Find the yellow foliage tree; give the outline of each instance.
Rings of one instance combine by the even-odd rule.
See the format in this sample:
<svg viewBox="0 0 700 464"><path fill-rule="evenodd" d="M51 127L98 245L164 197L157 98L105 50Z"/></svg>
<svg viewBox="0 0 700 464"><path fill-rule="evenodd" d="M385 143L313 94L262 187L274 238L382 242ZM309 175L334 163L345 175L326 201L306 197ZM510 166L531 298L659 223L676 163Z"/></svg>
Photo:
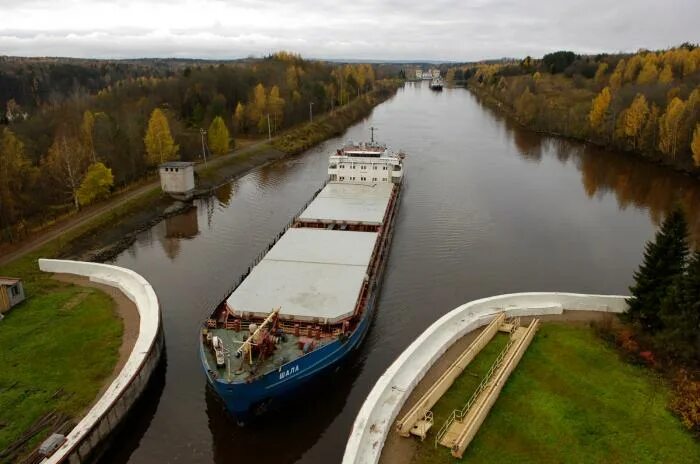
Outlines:
<svg viewBox="0 0 700 464"><path fill-rule="evenodd" d="M612 99L612 94L609 87L605 87L593 100L591 109L588 116L591 127L596 130L599 130L605 118Z"/></svg>
<svg viewBox="0 0 700 464"><path fill-rule="evenodd" d="M609 83L609 87L613 90L619 89L623 82L623 76L626 65L625 60L621 59L618 63L610 78Z"/></svg>
<svg viewBox="0 0 700 464"><path fill-rule="evenodd" d="M698 123L693 133L691 144L691 149L693 156L694 161L696 166L700 166L700 123Z"/></svg>
<svg viewBox="0 0 700 464"><path fill-rule="evenodd" d="M624 70L623 79L623 83L634 82L641 68L642 64L642 60L640 55L636 54L628 60Z"/></svg>
<svg viewBox="0 0 700 464"><path fill-rule="evenodd" d="M149 121L144 141L146 149L146 157L147 163L151 166L157 165L177 158L179 146L175 144L170 131L168 120L162 110L157 108L152 111Z"/></svg>
<svg viewBox="0 0 700 464"><path fill-rule="evenodd" d="M598 67L594 77L594 81L598 84L603 84L605 77L605 73L606 73L609 66L610 65L606 62L601 62Z"/></svg>
<svg viewBox="0 0 700 464"><path fill-rule="evenodd" d="M624 135L632 139L634 148L638 147L639 136L643 126L649 114L649 107L645 96L638 93L630 106L625 112L623 123Z"/></svg>
<svg viewBox="0 0 700 464"><path fill-rule="evenodd" d="M644 65L639 74L637 78L637 84L641 85L654 83L658 77L658 69L655 63L651 60L647 60Z"/></svg>
<svg viewBox="0 0 700 464"><path fill-rule="evenodd" d="M285 75L285 79L288 92L292 92L298 89L298 74L296 66L289 66L286 70Z"/></svg>
<svg viewBox="0 0 700 464"><path fill-rule="evenodd" d="M90 165L83 179L77 192L77 197L81 206L85 206L97 200L107 196L114 182L112 170L108 168L101 162L96 162Z"/></svg>
<svg viewBox="0 0 700 464"><path fill-rule="evenodd" d="M260 82L253 90L253 99L248 105L248 119L251 126L259 125L259 123L264 114L267 107L267 100L265 88Z"/></svg>
<svg viewBox="0 0 700 464"><path fill-rule="evenodd" d="M662 70L659 74L658 78L658 82L661 84L668 84L672 82L673 80L673 73L672 68L669 64L665 64Z"/></svg>
<svg viewBox="0 0 700 464"><path fill-rule="evenodd" d="M275 131L281 126L283 122L285 100L280 97L280 92L278 86L273 86L270 91L268 99L268 112L272 117L273 123L272 130Z"/></svg>
<svg viewBox="0 0 700 464"><path fill-rule="evenodd" d="M659 148L662 153L675 160L679 146L679 141L683 116L685 111L686 103L678 97L674 97L669 103L665 112L661 117L659 121Z"/></svg>
<svg viewBox="0 0 700 464"><path fill-rule="evenodd" d="M245 114L245 106L240 102L238 102L233 115L234 129L238 135L245 132L246 123Z"/></svg>
<svg viewBox="0 0 700 464"><path fill-rule="evenodd" d="M218 116L212 120L207 132L208 143L209 147L216 156L223 156L229 152L229 140L230 134L222 117Z"/></svg>
<svg viewBox="0 0 700 464"><path fill-rule="evenodd" d="M533 121L537 113L537 104L535 96L530 91L528 87L526 87L522 94L518 98L515 104L516 113L521 122L526 125Z"/></svg>

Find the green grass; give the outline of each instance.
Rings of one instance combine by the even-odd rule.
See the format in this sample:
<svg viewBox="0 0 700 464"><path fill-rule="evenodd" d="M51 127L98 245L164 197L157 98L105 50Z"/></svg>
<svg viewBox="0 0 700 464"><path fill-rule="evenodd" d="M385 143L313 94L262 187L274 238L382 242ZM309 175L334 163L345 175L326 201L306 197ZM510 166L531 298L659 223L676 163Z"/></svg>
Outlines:
<svg viewBox="0 0 700 464"><path fill-rule="evenodd" d="M48 412L55 410L76 419L91 404L116 365L123 332L123 325L114 308L114 301L105 293L95 289L58 282L39 270L37 258L58 256L70 241L136 208L145 200L153 198L151 193L147 193L42 246L38 249L0 267L0 275L22 277L27 299L9 312L0 324L0 452L16 440L39 418ZM36 445L52 431L45 430L28 443L26 452Z"/></svg>
<svg viewBox="0 0 700 464"><path fill-rule="evenodd" d="M666 408L669 392L668 388L648 370L625 362L587 327L551 323L543 324L520 364L511 376L494 407L461 461L452 457L448 449L440 446L437 450L433 446L434 434L421 444L412 462L419 463L437 463L458 462L481 463L700 463L700 445ZM435 409L436 415L461 406L479 381L465 381L460 378L445 396ZM474 361L481 363L481 357L490 358L486 351ZM436 417L435 433L443 424ZM473 368L482 371L484 366L475 364Z"/></svg>
<svg viewBox="0 0 700 464"><path fill-rule="evenodd" d="M105 380L111 373L117 361L123 330L122 321L116 316L113 299L96 289L66 284L51 280L35 278L30 286L28 299L8 313L0 325L0 451L20 436L41 416L54 409L75 418L92 403ZM32 442L34 444L51 431L47 430Z"/></svg>

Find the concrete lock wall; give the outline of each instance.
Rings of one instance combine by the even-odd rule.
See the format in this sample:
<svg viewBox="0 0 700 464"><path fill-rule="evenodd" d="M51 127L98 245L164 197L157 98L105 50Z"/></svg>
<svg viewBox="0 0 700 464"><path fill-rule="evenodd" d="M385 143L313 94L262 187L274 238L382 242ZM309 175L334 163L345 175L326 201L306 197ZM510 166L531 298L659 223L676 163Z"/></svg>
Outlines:
<svg viewBox="0 0 700 464"><path fill-rule="evenodd" d="M451 345L466 334L486 324L498 313L505 311L508 317L560 314L565 310L582 310L621 313L627 309L626 296L617 296L538 292L501 295L468 302L447 313L429 327L406 349L399 356L378 380L366 399L356 418L345 449L343 464L374 464L378 462L387 435L394 426L395 419L409 395L432 365L440 358Z"/></svg>
<svg viewBox="0 0 700 464"><path fill-rule="evenodd" d="M111 265L76 261L44 259L39 259L39 268L45 272L74 274L87 277L92 281L120 289L136 306L140 319L138 336L133 348L124 366L105 392L82 419L69 433L64 444L51 456L43 460L42 464L85 462L97 448L104 443L109 434L117 427L135 401L140 397L159 361L164 344L158 299L152 287L142 276L131 270Z"/></svg>

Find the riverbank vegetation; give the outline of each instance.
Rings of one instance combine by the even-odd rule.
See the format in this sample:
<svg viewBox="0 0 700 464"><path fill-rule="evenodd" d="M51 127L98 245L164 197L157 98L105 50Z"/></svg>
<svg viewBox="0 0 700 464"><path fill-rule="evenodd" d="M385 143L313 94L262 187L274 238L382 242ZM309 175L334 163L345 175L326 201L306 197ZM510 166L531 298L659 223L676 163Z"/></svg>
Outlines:
<svg viewBox="0 0 700 464"><path fill-rule="evenodd" d="M691 254L688 242L688 229L684 215L678 208L668 216L653 240L646 245L642 264L634 275L634 284L630 289L629 310L624 316L628 324L622 327L598 326L601 335L617 346L629 361L647 366L663 375L674 386L674 394L669 404L687 428L700 436L700 329L700 248Z"/></svg>
<svg viewBox="0 0 700 464"><path fill-rule="evenodd" d="M373 66L362 64L336 64L305 60L296 55L280 52L262 59L220 62L177 60L141 60L121 62L80 60L3 58L0 62L0 82L7 84L0 93L0 104L4 110L0 122L0 161L4 168L0 172L0 241L17 241L42 224L104 197L104 190L121 189L148 176L158 163L172 159L194 160L200 158L203 142L209 142L209 154L221 156L233 148L234 137L261 137L274 136L307 120L340 109L358 99L381 101L372 96L388 88L378 77ZM86 177L91 169L102 174L98 183L94 178L87 184L101 187L96 193L78 195L79 189L87 190ZM322 126L304 134L317 142L324 134Z"/></svg>
<svg viewBox="0 0 700 464"><path fill-rule="evenodd" d="M528 57L521 61L471 66L464 71L474 75L469 80L470 88L516 119L525 126L535 130L592 142L602 146L633 152L689 172L700 173L700 48L690 43L674 48L661 51L642 50L633 54L602 54L594 56L584 56L562 51L546 55L540 60Z"/></svg>
<svg viewBox="0 0 700 464"><path fill-rule="evenodd" d="M664 462L687 463L696 462L700 446L666 408L670 390L657 377L642 367L624 362L613 349L600 340L592 329L585 324L543 323L517 368L513 373L462 460L452 458L448 449L441 446L435 449L432 438L419 444L411 462L418 464L454 462L486 463L507 462L627 462L647 463ZM453 408L461 408L498 352L487 346L460 377L471 378L460 384L456 382L441 401L454 397L451 403L440 407L449 413ZM436 427L443 423L436 420Z"/></svg>

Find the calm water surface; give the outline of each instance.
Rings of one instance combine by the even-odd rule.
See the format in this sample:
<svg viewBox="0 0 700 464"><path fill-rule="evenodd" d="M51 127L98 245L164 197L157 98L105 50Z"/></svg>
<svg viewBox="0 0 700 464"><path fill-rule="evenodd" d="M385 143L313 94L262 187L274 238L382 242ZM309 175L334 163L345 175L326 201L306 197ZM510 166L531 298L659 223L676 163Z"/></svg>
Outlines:
<svg viewBox="0 0 700 464"><path fill-rule="evenodd" d="M161 223L141 235L136 243L114 260L116 264L133 269L150 281L160 298L166 341L166 365L105 461L117 463L215 462L302 463L339 462L353 419L374 382L402 350L434 320L465 301L496 294L523 291L564 291L598 293L625 293L646 241L653 236L655 224L678 199L690 207L700 205L700 192L693 181L662 168L627 157L521 131L487 109L464 89L449 89L437 94L421 84L408 86L340 138L331 140L296 158L259 169L220 189L213 198L196 202L197 210ZM345 141L367 139L370 125L377 127L377 139L408 152L406 182L378 311L364 345L342 370L316 384L293 405L262 424L238 428L208 391L197 355L198 325L254 257L271 240L322 183L326 175L327 156Z"/></svg>

